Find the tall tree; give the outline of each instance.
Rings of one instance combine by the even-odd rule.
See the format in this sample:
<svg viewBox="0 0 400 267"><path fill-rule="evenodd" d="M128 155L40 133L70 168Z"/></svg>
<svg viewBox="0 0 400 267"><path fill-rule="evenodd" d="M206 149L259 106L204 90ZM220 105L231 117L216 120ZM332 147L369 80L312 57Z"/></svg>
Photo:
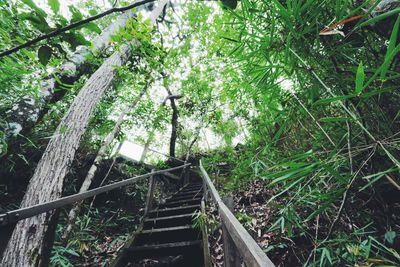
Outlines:
<svg viewBox="0 0 400 267"><path fill-rule="evenodd" d="M92 182L97 170L99 165L106 155L107 149L112 142L119 131L121 126L124 121L125 116L134 109L136 105L140 100L145 93L149 85L146 85L136 98L133 103L126 105L125 107L118 117L112 130L104 139L91 167L90 168L83 182L79 191L80 193L88 190ZM68 224L66 229L63 235L63 238L66 242L71 231L75 222L76 218L79 213L83 201L75 205L70 211L68 215Z"/></svg>
<svg viewBox="0 0 400 267"><path fill-rule="evenodd" d="M119 50L109 57L95 73L91 76L75 98L74 101L56 130L47 147L30 181L28 188L21 205L22 207L26 207L58 199L61 195L65 176L74 157L82 136L89 122L91 115L107 89L111 87L114 79L118 74L117 67L125 65L131 54L131 48L129 44L121 45ZM41 256L46 254L45 238L49 236L53 220L55 219L54 212L49 212L18 222L14 230L10 240L3 254L2 262L1 266L42 266L46 265L46 258ZM151 14L150 18L153 25L158 17L162 12L168 1L163 0ZM133 40L133 47L140 45Z"/></svg>
<svg viewBox="0 0 400 267"><path fill-rule="evenodd" d="M171 136L170 141L169 154L171 157L175 157L175 152L177 136L178 120L178 111L175 100L181 97L181 95L173 95L169 88L165 87L168 93L168 97L165 99L163 105L168 99L170 102L172 110L171 125Z"/></svg>

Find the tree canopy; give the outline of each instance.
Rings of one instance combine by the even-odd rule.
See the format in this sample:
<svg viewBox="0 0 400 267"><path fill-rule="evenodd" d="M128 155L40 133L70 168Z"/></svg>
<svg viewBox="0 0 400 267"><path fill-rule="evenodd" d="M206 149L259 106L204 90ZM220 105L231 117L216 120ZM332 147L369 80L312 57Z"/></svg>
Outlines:
<svg viewBox="0 0 400 267"><path fill-rule="evenodd" d="M59 181L59 195L77 193L92 162L102 147L104 151L98 159L99 173L93 180L100 180L115 161L119 146L129 141L144 146L141 161L161 166L168 161L156 151L184 161L202 158L220 192L227 195L240 195L235 214L277 266L395 266L400 264L399 146L400 116L400 34L400 2L396 0L359 1L339 0L335 1L253 0L229 1L170 1L152 22L148 17L159 1L127 9L133 1L74 1L70 6L59 0L38 1L34 0L12 1L0 0L0 175L1 209L12 210L19 206L37 167L62 139L80 127L82 131L72 147L73 156L65 166L65 175ZM61 237L67 226L67 212L62 212L56 231L55 244L51 252L50 264L57 266L72 266L94 249L84 240L94 238L87 229L90 216L95 224L101 224L99 214L79 215L80 229L75 229L68 242ZM108 86L87 92L84 104L93 106L76 115L68 115L89 83L95 87L107 78ZM137 167L123 165L116 173L122 177L145 171ZM58 33L7 54L1 53L55 31ZM88 19L113 8L117 11L92 20ZM106 65L114 76L97 74ZM144 195L142 187L126 194L133 194ZM98 213L109 212L108 204L99 208ZM74 23L80 25L65 31L60 30ZM68 128L70 120L77 120L75 128ZM113 130L115 134L105 146L105 140ZM78 120L87 115L87 125ZM126 241L128 229L126 233L119 243Z"/></svg>

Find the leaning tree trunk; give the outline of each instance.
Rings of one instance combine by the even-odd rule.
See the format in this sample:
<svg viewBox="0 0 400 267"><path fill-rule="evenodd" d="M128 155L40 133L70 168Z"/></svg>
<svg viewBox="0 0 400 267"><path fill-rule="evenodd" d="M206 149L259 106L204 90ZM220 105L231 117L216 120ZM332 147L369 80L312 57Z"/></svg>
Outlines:
<svg viewBox="0 0 400 267"><path fill-rule="evenodd" d="M126 106L121 113L118 118L112 130L105 138L102 143L97 155L96 156L93 163L88 172L78 193L84 192L88 190L91 184L100 163L103 159L106 153L108 147L114 139L116 134L119 132L120 127L124 121L124 117L133 109L144 94L147 89L147 85L140 93L133 103ZM75 204L68 214L68 224L63 236L63 240L67 241L76 219L76 218L80 211L83 201Z"/></svg>
<svg viewBox="0 0 400 267"><path fill-rule="evenodd" d="M78 80L81 76L87 72L88 68L88 64L86 58L91 53L104 51L110 45L111 36L119 30L119 27L124 27L130 18L134 17L134 13L130 9L118 17L117 20L104 29L102 33L93 40L94 49L90 50L86 47L80 46L69 59L53 71L40 82L41 89L38 97L26 97L15 103L11 109L5 113L5 121L7 122L5 130L4 140L0 143L7 143L14 137L21 133L28 133L40 119L43 115L44 108L47 103L60 99L65 92L64 90L58 90L60 86L54 76L64 84L71 84ZM4 153L5 148L0 145L0 156Z"/></svg>
<svg viewBox="0 0 400 267"><path fill-rule="evenodd" d="M89 79L77 95L67 113L57 128L46 149L29 183L28 188L21 205L22 207L26 207L54 200L61 197L64 179L87 126L90 118L97 104L101 99L106 90L111 87L114 79L117 75L117 68L125 64L131 53L129 45L123 45L120 49L107 59L102 65ZM52 224L52 220L54 212L47 213L32 217L18 222L14 230L10 240L3 254L1 266L9 267L18 266L42 266L46 264L46 259L40 256L45 254L47 248L43 242L45 237L49 235L49 229ZM152 12L151 17L152 23L160 15L167 1L163 0L157 8Z"/></svg>

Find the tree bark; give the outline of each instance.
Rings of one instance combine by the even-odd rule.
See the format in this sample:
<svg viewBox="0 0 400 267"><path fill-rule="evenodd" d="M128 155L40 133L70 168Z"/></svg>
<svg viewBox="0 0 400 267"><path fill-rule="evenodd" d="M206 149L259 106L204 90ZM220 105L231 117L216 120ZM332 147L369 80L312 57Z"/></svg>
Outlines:
<svg viewBox="0 0 400 267"><path fill-rule="evenodd" d="M142 162L144 162L146 156L149 150L151 142L153 141L154 137L154 132L150 132L149 136L148 137L144 146L144 148L139 161Z"/></svg>
<svg viewBox="0 0 400 267"><path fill-rule="evenodd" d="M90 118L97 104L101 99L106 90L111 87L114 79L117 75L117 67L124 65L131 53L130 45L123 45L120 49L107 59L103 64L89 79L80 91L52 137L35 171L21 205L22 207L26 207L58 199L62 193L64 178L74 157L76 151L87 126ZM1 266L9 267L16 266L44 266L47 260L40 256L46 253L46 244L44 244L44 237L48 235L49 222L51 221L54 212L47 213L32 217L18 222L3 255ZM153 24L168 1L163 0L155 10L151 13L151 19Z"/></svg>
<svg viewBox="0 0 400 267"><path fill-rule="evenodd" d="M120 27L124 27L130 18L134 16L133 11L128 11L118 17L117 20L104 29L100 35L96 37L93 41L94 48L91 50L84 46L79 46L70 58L52 72L40 82L41 89L38 97L25 97L14 104L12 108L4 114L7 122L4 138L4 143L8 144L11 139L21 133L28 133L40 119L43 115L46 104L61 98L66 93L61 88L55 77L64 84L72 84L80 78L84 74L86 74L88 64L86 58L89 54L104 51L110 44L110 37L118 31ZM0 145L0 156L7 149Z"/></svg>
<svg viewBox="0 0 400 267"><path fill-rule="evenodd" d="M173 112L172 114L171 123L172 129L171 133L170 144L169 153L171 157L175 157L175 152L177 136L178 115L178 110L175 102L175 98L179 98L181 96L179 95L173 95L171 91L167 88L166 88L168 95L167 100L170 100L171 107Z"/></svg>
<svg viewBox="0 0 400 267"><path fill-rule="evenodd" d="M88 190L92 182L97 170L100 163L103 159L106 153L108 147L114 139L117 133L118 133L126 115L128 113L133 109L141 98L145 93L147 89L147 85L140 93L137 97L132 104L127 105L123 110L119 116L111 132L107 135L103 141L101 146L94 160L93 164L90 168L78 193L84 192ZM68 217L68 224L63 236L64 241L67 241L76 219L76 218L80 211L83 201L76 204L70 211Z"/></svg>

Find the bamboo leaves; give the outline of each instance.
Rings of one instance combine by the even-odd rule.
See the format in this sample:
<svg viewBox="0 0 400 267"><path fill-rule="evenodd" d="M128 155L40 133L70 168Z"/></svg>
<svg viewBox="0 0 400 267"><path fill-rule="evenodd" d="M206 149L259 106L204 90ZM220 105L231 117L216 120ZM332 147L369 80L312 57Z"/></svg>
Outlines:
<svg viewBox="0 0 400 267"><path fill-rule="evenodd" d="M398 15L392 31L384 62L382 66L381 75L381 80L385 80L386 76L387 73L390 67L390 64L397 53L395 50L396 48L396 44L398 39L398 35L400 24L400 15Z"/></svg>
<svg viewBox="0 0 400 267"><path fill-rule="evenodd" d="M358 95L360 95L363 89L364 79L365 81L365 75L363 65L361 61L357 69L355 85L355 93Z"/></svg>
<svg viewBox="0 0 400 267"><path fill-rule="evenodd" d="M60 9L60 5L59 0L48 0L48 4L53 12L54 14L58 14Z"/></svg>

